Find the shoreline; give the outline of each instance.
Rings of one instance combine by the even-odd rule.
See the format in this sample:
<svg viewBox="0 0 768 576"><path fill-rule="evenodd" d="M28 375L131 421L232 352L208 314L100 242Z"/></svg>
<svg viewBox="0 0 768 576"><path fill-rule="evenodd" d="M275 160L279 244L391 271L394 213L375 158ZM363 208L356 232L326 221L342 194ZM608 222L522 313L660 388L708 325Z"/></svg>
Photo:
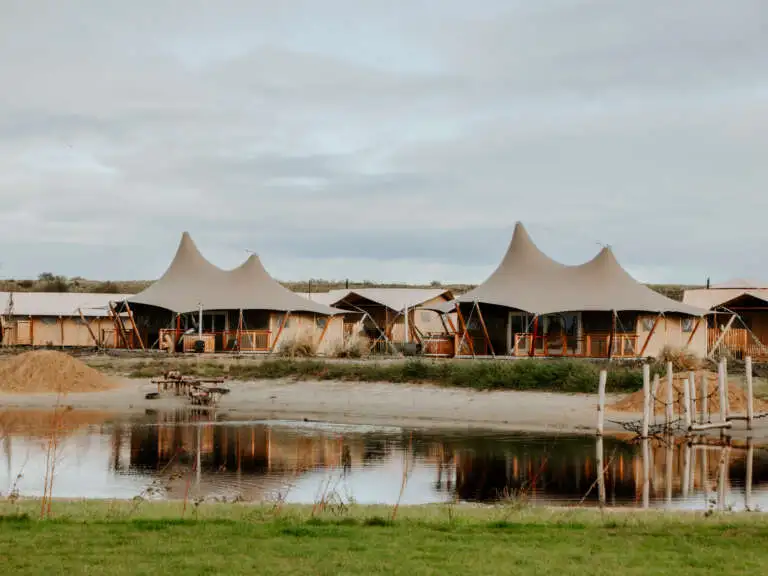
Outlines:
<svg viewBox="0 0 768 576"><path fill-rule="evenodd" d="M597 394L521 391L481 391L424 384L397 384L381 382L320 381L276 379L237 382L229 381L230 393L222 397L217 407L209 409L216 415L231 418L332 422L344 424L381 425L431 429L469 429L537 433L595 435L597 419ZM184 398L169 396L147 401L144 396L157 388L147 379L114 378L119 387L107 391L67 394L58 405L77 410L102 411L128 416L153 411L171 411L192 408ZM0 394L0 410L54 409L59 401L55 393ZM606 414L605 433L610 436L627 432L619 423L639 420L640 414L615 412L609 409ZM758 440L768 440L768 419L756 420L751 436ZM746 425L737 421L727 435L736 438L747 437ZM609 406L625 395L609 394L606 401Z"/></svg>

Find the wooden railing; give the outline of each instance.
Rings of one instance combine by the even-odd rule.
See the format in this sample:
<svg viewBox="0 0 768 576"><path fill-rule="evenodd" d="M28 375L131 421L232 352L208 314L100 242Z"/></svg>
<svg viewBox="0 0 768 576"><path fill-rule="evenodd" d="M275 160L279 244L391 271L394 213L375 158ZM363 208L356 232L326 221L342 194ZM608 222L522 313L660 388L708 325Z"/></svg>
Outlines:
<svg viewBox="0 0 768 576"><path fill-rule="evenodd" d="M581 337L569 336L565 334L555 335L539 335L535 336L531 333L517 333L515 337L513 352L514 356L529 356L531 351L531 344L534 343L533 350L533 356L605 358L609 357L609 349L611 338L610 333L589 333ZM639 356L638 339L638 334L628 334L618 333L613 336L612 352L610 356L618 358L632 358Z"/></svg>
<svg viewBox="0 0 768 576"><path fill-rule="evenodd" d="M456 335L426 335L422 341L423 350L423 354L427 356L442 357L450 357L454 355L456 344Z"/></svg>
<svg viewBox="0 0 768 576"><path fill-rule="evenodd" d="M761 359L768 358L768 345L762 343L745 328L730 328L724 332L719 328L708 328L707 335L707 351L711 352L722 336L721 340L718 347L725 350L733 356L737 358L744 358L748 356Z"/></svg>
<svg viewBox="0 0 768 576"><path fill-rule="evenodd" d="M271 330L249 330L235 331L229 330L227 331L204 332L202 339L205 343L205 352L223 351L262 352L271 351ZM195 342L200 339L197 333L188 334L172 329L160 329L159 334L159 349L168 349L168 338L174 343L181 339L183 352L195 352Z"/></svg>

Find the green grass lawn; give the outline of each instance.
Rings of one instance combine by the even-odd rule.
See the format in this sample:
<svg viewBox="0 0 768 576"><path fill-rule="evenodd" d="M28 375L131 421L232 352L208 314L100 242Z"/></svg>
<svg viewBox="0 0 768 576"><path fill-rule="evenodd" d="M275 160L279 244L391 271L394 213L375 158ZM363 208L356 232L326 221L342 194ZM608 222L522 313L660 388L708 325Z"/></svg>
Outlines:
<svg viewBox="0 0 768 576"><path fill-rule="evenodd" d="M695 514L533 510L510 507L428 506L402 508L391 523L392 508L365 507L313 516L310 507L287 507L278 514L268 507L228 504L206 505L181 513L181 504L143 504L135 511L130 503L56 503L53 520L37 520L39 503L0 505L0 564L3 574L358 574L457 574L616 575L697 574L762 574L768 564L768 520L761 515L704 516Z"/></svg>

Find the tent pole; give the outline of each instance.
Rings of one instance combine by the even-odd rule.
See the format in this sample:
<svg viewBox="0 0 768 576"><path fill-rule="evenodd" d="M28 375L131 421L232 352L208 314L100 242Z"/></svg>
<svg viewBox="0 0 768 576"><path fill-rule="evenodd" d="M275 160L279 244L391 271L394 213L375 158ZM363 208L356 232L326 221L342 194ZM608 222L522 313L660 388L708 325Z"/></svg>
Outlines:
<svg viewBox="0 0 768 576"><path fill-rule="evenodd" d="M533 357L535 353L535 344L538 332L539 326L539 316L538 314L534 316L533 333L530 346L529 353L529 357Z"/></svg>
<svg viewBox="0 0 768 576"><path fill-rule="evenodd" d="M694 327L690 335L684 348L688 348L692 342L695 335L701 323L703 317L699 317L696 322Z"/></svg>
<svg viewBox="0 0 768 576"><path fill-rule="evenodd" d="M241 337L242 339L243 315L243 310L239 308L239 315L237 331L236 340L236 349L238 353L242 353Z"/></svg>
<svg viewBox="0 0 768 576"><path fill-rule="evenodd" d="M612 310L612 320L611 331L609 337L608 348L607 352L609 361L612 359L616 332L617 314L616 310Z"/></svg>
<svg viewBox="0 0 768 576"><path fill-rule="evenodd" d="M458 348L455 352L455 355L461 352L461 348L466 338L472 355L474 358L475 354L474 347L471 338L469 338L467 326L462 315L459 304L457 301L456 306L457 318L461 327L462 331L462 336L459 342Z"/></svg>
<svg viewBox="0 0 768 576"><path fill-rule="evenodd" d="M660 319L663 313L659 313L654 321L654 323L640 351L639 356L642 358L657 327Z"/></svg>
<svg viewBox="0 0 768 576"><path fill-rule="evenodd" d="M714 352L718 349L726 335L736 318L736 314L732 314L732 315L725 327L723 331L718 338L709 352L707 357L710 358L714 355Z"/></svg>
<svg viewBox="0 0 768 576"><path fill-rule="evenodd" d="M491 352L491 354L495 359L495 353L489 334L486 324L479 305L479 302L475 301L475 305L477 309L480 322L484 332L485 338Z"/></svg>
<svg viewBox="0 0 768 576"><path fill-rule="evenodd" d="M273 353L277 345L284 328L288 321L290 317L290 311L287 311L284 316L277 334L275 339L270 349L270 353Z"/></svg>
<svg viewBox="0 0 768 576"><path fill-rule="evenodd" d="M128 313L131 324L132 325L133 333L138 338L139 344L142 350L145 350L145 347L137 326L135 322L133 313L128 303L127 299L125 299L124 304L125 308Z"/></svg>

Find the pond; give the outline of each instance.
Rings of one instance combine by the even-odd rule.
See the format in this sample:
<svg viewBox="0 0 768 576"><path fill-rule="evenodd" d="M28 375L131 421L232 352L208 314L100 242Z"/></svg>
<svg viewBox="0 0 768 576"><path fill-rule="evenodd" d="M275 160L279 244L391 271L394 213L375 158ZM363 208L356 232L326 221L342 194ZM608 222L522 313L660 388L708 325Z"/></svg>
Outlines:
<svg viewBox="0 0 768 576"><path fill-rule="evenodd" d="M764 509L768 506L768 454L762 447L671 444L605 438L602 442L604 481L598 482L599 441L590 436L545 435L471 430L429 430L298 421L230 421L221 417L214 419L205 411L152 412L132 417L91 412L0 411L0 491L3 495L42 496L48 454L55 454L54 498L176 499L308 503L329 500L367 504L418 504L455 501L492 502L502 499L521 499L536 505L598 505L602 493L606 505L633 507ZM51 428L58 430L52 444Z"/></svg>

